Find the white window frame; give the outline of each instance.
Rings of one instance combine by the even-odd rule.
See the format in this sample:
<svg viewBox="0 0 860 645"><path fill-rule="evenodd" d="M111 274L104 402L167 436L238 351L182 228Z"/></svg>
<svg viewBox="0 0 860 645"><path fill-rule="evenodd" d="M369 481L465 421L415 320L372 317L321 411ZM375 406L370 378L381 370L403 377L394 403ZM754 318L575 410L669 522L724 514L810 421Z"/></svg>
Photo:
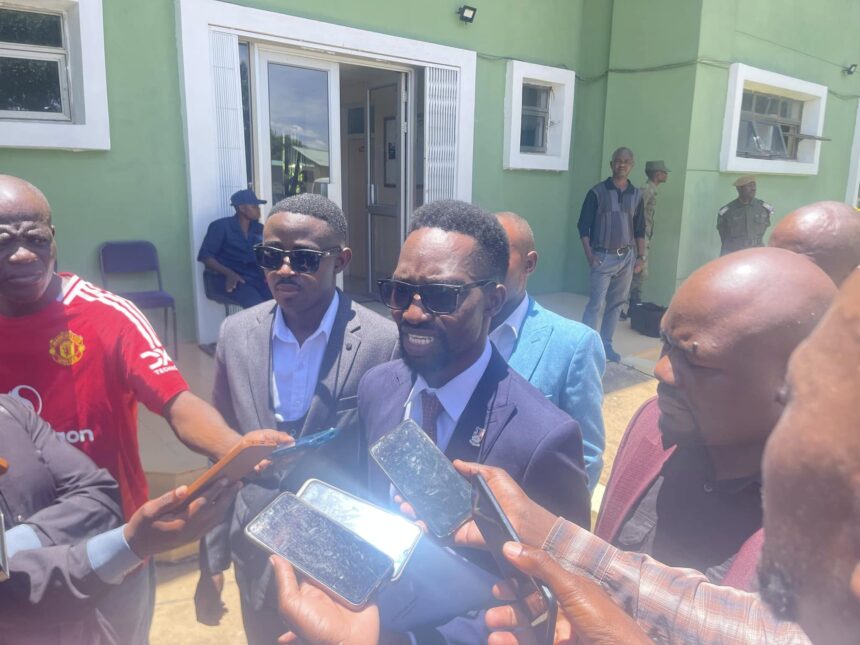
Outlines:
<svg viewBox="0 0 860 645"><path fill-rule="evenodd" d="M0 119L0 148L27 148L85 150L110 150L110 140L104 46L102 0L12 0L8 2L0 0L4 8L61 13L63 18L68 75L61 74L61 83L67 83L69 114L58 121L57 115L40 114L40 118L13 118L7 111ZM26 52L25 58L39 58L32 52Z"/></svg>
<svg viewBox="0 0 860 645"><path fill-rule="evenodd" d="M745 89L800 100L804 103L801 121L801 134L822 137L823 131L828 87L740 63L730 65L727 97L722 136L720 168L724 172L733 172L763 174L814 175L818 174L821 140L803 139L798 142L797 160L781 159L765 159L737 156L737 146L743 93Z"/></svg>
<svg viewBox="0 0 860 645"><path fill-rule="evenodd" d="M503 169L545 170L562 172L568 170L572 131L575 82L575 71L512 60L508 62L505 101L505 120L503 162ZM549 120L546 136L546 152L522 152L520 146L522 115L522 89L524 84L546 87L550 89Z"/></svg>
<svg viewBox="0 0 860 645"><path fill-rule="evenodd" d="M48 14L59 15L61 21L60 25L62 43L59 47L0 42L0 57L28 60L53 61L57 63L59 87L62 110L58 112L21 111L13 110L0 110L0 120L58 120L67 121L71 119L71 98L69 94L68 71L68 45L67 18L63 13L46 11L33 11L28 7L0 3L0 9L18 10L43 15Z"/></svg>

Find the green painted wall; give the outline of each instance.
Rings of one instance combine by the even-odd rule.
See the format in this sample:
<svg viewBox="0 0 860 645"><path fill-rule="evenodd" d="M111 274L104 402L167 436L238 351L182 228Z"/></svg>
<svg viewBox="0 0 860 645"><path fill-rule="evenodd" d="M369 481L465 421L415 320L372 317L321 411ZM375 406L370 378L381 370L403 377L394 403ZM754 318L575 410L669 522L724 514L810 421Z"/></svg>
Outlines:
<svg viewBox="0 0 860 645"><path fill-rule="evenodd" d="M854 29L860 22L860 4L854 0L653 0L494 0L479 6L475 24L463 25L454 13L460 3L418 0L332 0L314 5L300 0L241 0L240 4L478 51L473 199L489 209L515 209L532 221L542 259L531 289L536 292L560 290L587 291L587 273L575 225L587 188L608 174L608 158L615 147L626 144L635 151L638 164L631 178L641 185L646 159L663 159L673 171L660 193L646 298L666 303L680 280L717 253L716 210L734 196L734 175L719 173L719 152L729 62L739 61L829 86L824 135L833 139L823 144L819 174L814 177L762 176L758 193L782 214L801 204L819 199L844 197L860 80L860 74L844 76L841 67L860 60L860 42ZM60 267L97 280L96 248L104 240L142 238L153 240L161 252L166 285L178 298L182 337L193 337L189 236L174 4L173 0L103 0L112 149L104 153L0 149L0 171L23 176L43 189L53 204L60 245ZM503 104L506 62L510 58L577 70L571 170L563 173L502 170Z"/></svg>
<svg viewBox="0 0 860 645"><path fill-rule="evenodd" d="M732 184L739 174L719 172L719 159L728 77L728 63L738 62L824 85L829 88L823 135L833 140L821 144L819 172L814 176L758 175L757 196L773 205L777 220L799 206L823 199L843 200L845 195L858 99L860 95L860 75L846 76L841 71L847 64L860 61L860 41L857 37L857 27L860 23L860 4L854 0L823 0L813 3L796 0L702 0L699 58L711 62L698 64L683 211L683 225L676 279L681 281L706 261L719 255L720 242L715 228L717 210L738 195Z"/></svg>
<svg viewBox="0 0 860 645"><path fill-rule="evenodd" d="M645 284L644 298L658 302L667 302L673 292L682 218L682 205L685 188L685 173L695 80L695 61L698 44L699 2L684 0L652 0L645 3L634 0L615 0L612 11L611 40L604 126L598 180L608 177L611 153L620 146L630 147L635 153L636 165L631 175L632 182L639 187L645 182L644 168L646 160L664 160L671 171L668 182L660 187L655 222L655 232L649 255L649 277ZM585 259L580 246L575 261L581 275L586 273ZM577 195L580 204L585 195L586 188Z"/></svg>
<svg viewBox="0 0 860 645"><path fill-rule="evenodd" d="M133 3L122 0L105 0L103 10L111 141L110 152L76 152L0 148L0 172L21 176L41 188L51 202L58 238L60 270L74 271L98 283L97 247L102 241L120 239L150 239L159 248L166 287L177 297L182 330L187 338L191 334L193 315L187 257L189 251L183 133L179 111L180 95L173 4L167 0ZM162 329L160 313L152 312L158 330Z"/></svg>
<svg viewBox="0 0 860 645"><path fill-rule="evenodd" d="M53 206L60 247L60 267L97 281L96 248L104 240L142 238L152 240L160 250L166 287L178 297L181 335L188 340L194 335L189 255L197 251L189 248L185 171L174 0L150 0L134 3L123 0L104 0L107 78L112 145L108 152L77 152L0 149L0 171L24 177L44 190ZM455 1L397 0L328 0L320 4L297 0L242 0L238 4L478 51L473 200L490 209L514 209L529 219L536 231L543 262L531 286L537 292L564 289L568 225L577 198L570 190L572 173L502 171L504 89L507 58L563 67L577 68L584 3L597 4L592 0L495 0L481 4L473 25L462 24L454 12L461 3ZM603 105L598 93L577 111L586 121L601 122ZM574 148L573 169L593 163ZM588 142L591 135L578 127L577 136ZM590 154L596 147L592 141L581 149Z"/></svg>

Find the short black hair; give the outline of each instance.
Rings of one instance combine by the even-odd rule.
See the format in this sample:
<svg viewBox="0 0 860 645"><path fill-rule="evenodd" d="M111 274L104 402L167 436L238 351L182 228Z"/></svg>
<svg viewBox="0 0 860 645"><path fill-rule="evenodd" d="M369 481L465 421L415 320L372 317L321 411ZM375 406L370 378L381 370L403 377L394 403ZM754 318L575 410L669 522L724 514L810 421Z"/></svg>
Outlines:
<svg viewBox="0 0 860 645"><path fill-rule="evenodd" d="M324 221L345 243L348 238L348 224L342 210L332 201L321 195L310 193L303 193L288 197L274 204L270 212L270 216L277 213L286 212L310 216Z"/></svg>
<svg viewBox="0 0 860 645"><path fill-rule="evenodd" d="M414 211L409 231L410 233L422 228L438 228L445 231L460 233L474 238L477 244L477 251L474 259L475 265L481 273L481 279L491 279L502 283L506 277L509 260L509 246L505 231L495 216L476 205L456 200L440 200L424 205Z"/></svg>

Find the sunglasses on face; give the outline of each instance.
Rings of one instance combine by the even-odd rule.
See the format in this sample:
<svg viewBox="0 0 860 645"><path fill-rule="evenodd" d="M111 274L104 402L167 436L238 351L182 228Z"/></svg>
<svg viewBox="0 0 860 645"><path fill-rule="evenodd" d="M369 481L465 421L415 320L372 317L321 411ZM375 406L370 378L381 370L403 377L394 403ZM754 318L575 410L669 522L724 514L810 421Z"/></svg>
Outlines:
<svg viewBox="0 0 860 645"><path fill-rule="evenodd" d="M417 285L391 279L377 280L381 301L392 310L407 310L417 294L424 309L433 314L450 314L455 312L460 303L460 298L462 293L472 288L495 284L494 280L484 280L461 285L439 284L427 284Z"/></svg>
<svg viewBox="0 0 860 645"><path fill-rule="evenodd" d="M257 264L261 268L265 270L279 270L283 265L285 259L289 259L291 271L298 273L315 273L319 268L322 258L340 253L342 249L338 246L319 251L311 249L295 249L289 251L260 243L253 247Z"/></svg>

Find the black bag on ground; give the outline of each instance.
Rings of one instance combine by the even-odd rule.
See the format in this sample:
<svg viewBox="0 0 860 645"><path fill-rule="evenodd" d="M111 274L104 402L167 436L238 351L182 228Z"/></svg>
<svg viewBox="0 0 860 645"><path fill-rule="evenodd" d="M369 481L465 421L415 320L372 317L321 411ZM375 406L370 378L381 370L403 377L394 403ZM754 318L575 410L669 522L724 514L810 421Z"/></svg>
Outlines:
<svg viewBox="0 0 860 645"><path fill-rule="evenodd" d="M657 338L660 338L660 323L666 308L647 301L646 303L636 303L630 309L630 314L631 328L636 331L644 335Z"/></svg>

